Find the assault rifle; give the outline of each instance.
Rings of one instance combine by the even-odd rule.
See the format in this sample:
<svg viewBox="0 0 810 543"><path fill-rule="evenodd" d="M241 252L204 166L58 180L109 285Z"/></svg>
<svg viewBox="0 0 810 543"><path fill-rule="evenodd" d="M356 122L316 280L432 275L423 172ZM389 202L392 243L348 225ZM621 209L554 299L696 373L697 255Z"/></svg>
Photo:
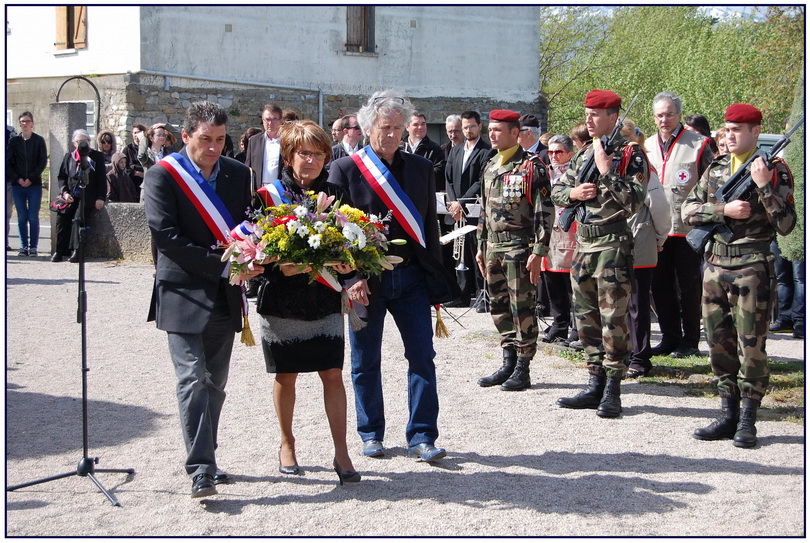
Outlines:
<svg viewBox="0 0 810 543"><path fill-rule="evenodd" d="M802 116L798 122L774 144L769 153L759 149L715 192L717 202L725 204L738 200L745 201L749 200L756 190L756 185L751 176L750 170L752 163L761 156L770 171L776 166L777 156L790 142L790 137L804 121L806 117ZM719 234L727 244L732 241L733 233L729 225L730 218L726 218L726 222L699 225L694 227L686 236L686 240L692 249L699 254L703 254L705 247L715 233Z"/></svg>
<svg viewBox="0 0 810 543"><path fill-rule="evenodd" d="M629 104L624 113L618 120L610 136L603 136L600 141L604 150L607 155L611 155L616 149L617 145L622 138L621 133L624 121L639 95L636 95ZM560 216L559 224L563 231L568 232L574 221L575 216L581 223L585 216L585 201L580 201L576 204L565 208ZM580 170L577 180L577 185L585 183L596 183L600 175L598 168L595 161L595 151Z"/></svg>

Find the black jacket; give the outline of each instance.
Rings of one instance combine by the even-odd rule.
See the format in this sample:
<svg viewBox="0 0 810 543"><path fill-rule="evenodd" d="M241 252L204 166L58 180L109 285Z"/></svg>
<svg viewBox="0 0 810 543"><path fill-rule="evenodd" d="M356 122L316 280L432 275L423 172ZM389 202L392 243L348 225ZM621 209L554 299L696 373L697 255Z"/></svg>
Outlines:
<svg viewBox="0 0 810 543"><path fill-rule="evenodd" d="M33 132L31 136L27 141L20 135L12 137L8 142L7 168L8 181L13 185L19 185L19 179L29 179L33 185L42 185L41 175L47 165L47 150L44 138Z"/></svg>

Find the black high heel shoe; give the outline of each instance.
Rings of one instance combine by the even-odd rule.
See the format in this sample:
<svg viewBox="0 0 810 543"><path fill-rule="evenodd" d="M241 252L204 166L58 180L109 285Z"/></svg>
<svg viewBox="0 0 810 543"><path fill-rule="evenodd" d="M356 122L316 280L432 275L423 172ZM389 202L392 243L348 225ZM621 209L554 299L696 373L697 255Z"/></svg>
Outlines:
<svg viewBox="0 0 810 543"><path fill-rule="evenodd" d="M340 481L340 485L343 485L344 482L355 483L361 481L361 475L356 471L351 470L343 471L335 458L333 464L334 469L338 476Z"/></svg>
<svg viewBox="0 0 810 543"><path fill-rule="evenodd" d="M300 475L300 466L296 463L291 466L286 466L282 465L281 458L281 451L279 448L279 472L286 475Z"/></svg>

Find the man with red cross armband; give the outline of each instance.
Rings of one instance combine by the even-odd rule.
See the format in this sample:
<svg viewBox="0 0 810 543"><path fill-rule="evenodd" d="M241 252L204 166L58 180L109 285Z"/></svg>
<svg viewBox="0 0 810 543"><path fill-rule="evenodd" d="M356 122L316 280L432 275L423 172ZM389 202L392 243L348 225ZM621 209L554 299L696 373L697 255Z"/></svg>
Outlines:
<svg viewBox="0 0 810 543"><path fill-rule="evenodd" d="M492 318L501 337L503 360L502 367L490 375L479 379L478 384L483 387L500 385L501 390L518 391L530 388L529 365L536 352L538 329L535 307L535 299L542 258L548 253L554 209L550 199L551 186L547 170L536 154L524 151L517 141L520 131L520 114L509 110L493 110L490 114L488 132L492 147L498 152L486 163L482 176L482 206L478 229L479 244L475 260L487 284Z"/></svg>
<svg viewBox="0 0 810 543"><path fill-rule="evenodd" d="M585 95L585 124L594 144L584 148L573 157L568 172L553 186L551 198L555 204L564 207L577 206L577 246L573 256L571 271L575 317L580 341L584 344L588 361L589 381L587 389L572 397L557 399L560 407L577 409L596 409L599 417L614 418L621 416L620 386L631 352L627 313L633 286L632 234L626 221L644 200L649 173L649 166L644 150L619 135L609 156L603 148L617 123L622 98L612 91L594 90Z"/></svg>
<svg viewBox="0 0 810 543"><path fill-rule="evenodd" d="M683 220L691 226L721 224L731 231L731 237L724 236L716 230L706 247L702 294L702 316L710 352L710 361L721 398L722 414L715 422L694 432L694 437L703 440L732 439L735 446L747 448L756 445L756 412L769 384L769 369L765 347L775 284L774 257L770 250L770 242L776 234L788 235L796 224L792 176L786 164L778 157L766 162L757 147L762 113L749 104L731 104L725 111L728 153L715 159L688 196L682 211ZM719 202L716 193L742 168L748 169L746 184L750 186L747 199L736 199L724 204Z"/></svg>
<svg viewBox="0 0 810 543"><path fill-rule="evenodd" d="M658 136L647 139L644 145L652 166L658 173L670 206L671 227L666 240L658 255L658 260L653 273L651 287L661 333L661 342L652 348L652 355L670 355L675 358L699 355L700 327L701 256L691 249L685 238L692 228L681 220L681 209L687 196L713 160L713 154L709 146L710 139L689 130L681 123L682 113L681 99L671 92L663 91L653 98L653 118L658 128Z"/></svg>
<svg viewBox="0 0 810 543"><path fill-rule="evenodd" d="M223 250L215 248L218 242L224 242L237 225L246 218L246 211L251 204L252 175L250 169L237 161L220 155L225 143L227 113L219 105L209 102L195 102L188 108L182 129L183 149L166 157L148 170L144 182L145 213L157 253L154 289L148 320L156 320L157 328L167 332L169 353L175 368L181 427L186 448L185 469L192 479L192 498L199 498L218 493L214 485L229 482L228 475L218 468L215 457L219 418L225 399L225 390L235 332L241 331L246 318L247 303L241 286L230 285L228 277L229 264L221 260ZM242 279L258 275L264 269L260 265Z"/></svg>

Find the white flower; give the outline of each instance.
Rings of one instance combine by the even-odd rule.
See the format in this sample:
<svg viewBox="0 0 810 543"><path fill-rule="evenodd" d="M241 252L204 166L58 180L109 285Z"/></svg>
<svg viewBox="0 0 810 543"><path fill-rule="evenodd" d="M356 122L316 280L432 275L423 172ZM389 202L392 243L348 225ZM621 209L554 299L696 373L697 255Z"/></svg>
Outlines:
<svg viewBox="0 0 810 543"><path fill-rule="evenodd" d="M315 234L311 236L310 236L308 240L308 244L314 249L317 249L320 245L322 236L319 234Z"/></svg>
<svg viewBox="0 0 810 543"><path fill-rule="evenodd" d="M325 230L326 226L322 221L318 221L313 224L313 226L317 232L321 233Z"/></svg>
<svg viewBox="0 0 810 543"><path fill-rule="evenodd" d="M304 238L308 236L309 236L309 227L303 224L298 227L299 228L295 231L300 237Z"/></svg>
<svg viewBox="0 0 810 543"><path fill-rule="evenodd" d="M301 224L299 221L294 220L290 221L285 225L288 231L288 232L292 232L296 230L300 225Z"/></svg>
<svg viewBox="0 0 810 543"><path fill-rule="evenodd" d="M297 206L293 211L294 215L300 219L301 218L305 217L308 213L308 211L306 207L302 206Z"/></svg>
<svg viewBox="0 0 810 543"><path fill-rule="evenodd" d="M380 222L378 216L374 214L369 214L368 217L369 221L374 223L375 222Z"/></svg>
<svg viewBox="0 0 810 543"><path fill-rule="evenodd" d="M361 228L357 225L353 223L348 223L343 227L342 232L343 235L352 245L355 240L358 242L356 244L359 249L363 249L366 244L366 237L364 233Z"/></svg>

